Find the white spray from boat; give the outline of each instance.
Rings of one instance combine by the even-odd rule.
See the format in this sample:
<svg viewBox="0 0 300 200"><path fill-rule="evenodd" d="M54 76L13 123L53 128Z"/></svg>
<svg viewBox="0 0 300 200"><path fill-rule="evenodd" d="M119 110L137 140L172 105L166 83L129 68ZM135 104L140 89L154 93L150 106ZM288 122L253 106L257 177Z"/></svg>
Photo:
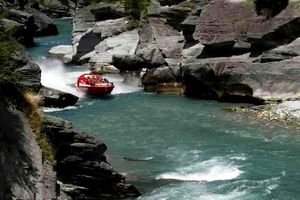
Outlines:
<svg viewBox="0 0 300 200"><path fill-rule="evenodd" d="M44 58L37 62L40 67L42 72L41 81L42 85L52 88L60 90L64 92L70 93L77 96L81 98L84 94L76 90L75 84L78 77L82 74L90 71L85 67L73 66L67 66L61 61L57 59L52 59ZM138 77L131 77L130 80L125 82L123 77L119 74L108 74L103 77L114 83L115 87L111 94L129 93L134 92L141 90L138 86Z"/></svg>

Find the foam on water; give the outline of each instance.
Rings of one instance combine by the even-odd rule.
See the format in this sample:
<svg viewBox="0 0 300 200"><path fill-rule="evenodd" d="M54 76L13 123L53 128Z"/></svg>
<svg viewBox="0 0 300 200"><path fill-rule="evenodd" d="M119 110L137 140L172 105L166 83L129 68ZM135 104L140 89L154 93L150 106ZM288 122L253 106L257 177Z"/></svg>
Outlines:
<svg viewBox="0 0 300 200"><path fill-rule="evenodd" d="M61 108L51 108L45 107L41 110L44 110L42 111L46 113L57 112L67 110L71 110L79 108L76 106L67 106L69 107Z"/></svg>
<svg viewBox="0 0 300 200"><path fill-rule="evenodd" d="M37 62L41 69L42 73L41 78L41 82L44 86L60 90L64 92L70 93L79 97L82 97L83 95L82 93L76 90L75 85L78 76L83 73L88 71L84 70L80 71L68 71L62 61L55 59L42 59Z"/></svg>
<svg viewBox="0 0 300 200"><path fill-rule="evenodd" d="M74 66L68 66L70 67L65 66L63 62L59 60L55 59L42 59L37 62L42 70L41 82L44 86L60 90L64 92L70 93L79 97L83 97L84 94L76 90L75 84L78 77L82 74L89 71L85 68L78 70L77 68L71 71L67 68L76 67ZM141 90L141 88L137 84L137 80L130 83L124 83L124 79L121 75L117 74L108 74L104 76L110 81L114 83L115 87L111 94L129 93L134 92Z"/></svg>
<svg viewBox="0 0 300 200"><path fill-rule="evenodd" d="M170 179L174 180L191 181L203 181L210 182L220 180L231 180L236 178L242 174L242 171L236 166L230 163L227 163L222 161L221 162L219 158L213 158L213 159L194 164L186 167L180 168L175 172L170 172L164 173L158 176L157 179Z"/></svg>
<svg viewBox="0 0 300 200"><path fill-rule="evenodd" d="M219 191L215 191L209 188L205 185L200 183L196 183L186 182L181 184L162 187L155 190L150 193L143 196L138 199L143 200L181 200L185 199L192 200L230 200L245 199L247 198L244 198L249 196L249 194L247 190L242 190L234 189L230 191L220 193Z"/></svg>
<svg viewBox="0 0 300 200"><path fill-rule="evenodd" d="M115 87L112 92L111 94L116 94L129 93L136 92L141 90L141 87L139 87L137 81L128 82L124 82L124 78L119 74L107 74L103 76L106 77L109 81L114 83Z"/></svg>

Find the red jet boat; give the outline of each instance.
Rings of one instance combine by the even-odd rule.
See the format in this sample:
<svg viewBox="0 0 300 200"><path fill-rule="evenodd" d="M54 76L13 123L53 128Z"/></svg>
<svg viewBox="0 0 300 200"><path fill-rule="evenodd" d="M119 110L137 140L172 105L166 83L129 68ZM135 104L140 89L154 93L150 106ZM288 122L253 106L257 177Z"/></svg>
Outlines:
<svg viewBox="0 0 300 200"><path fill-rule="evenodd" d="M96 73L90 72L92 73L85 73L78 77L77 81L77 85L76 85L78 90L88 95L103 95L110 94L114 87L114 85L113 83L108 81L107 79Z"/></svg>

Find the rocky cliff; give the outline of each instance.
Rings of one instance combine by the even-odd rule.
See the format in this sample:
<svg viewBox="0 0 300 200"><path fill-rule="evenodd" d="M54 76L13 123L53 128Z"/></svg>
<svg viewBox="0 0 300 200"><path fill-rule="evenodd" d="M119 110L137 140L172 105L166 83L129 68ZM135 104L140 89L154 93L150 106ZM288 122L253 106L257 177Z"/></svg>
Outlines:
<svg viewBox="0 0 300 200"><path fill-rule="evenodd" d="M22 30L26 29L27 20L33 19L31 15L26 12L9 8L9 12L17 13L16 20L25 20L23 25L5 16L1 20L21 27L19 33L12 32L3 25L0 30L0 150L0 199L34 199L38 200L51 199L96 199L139 196L139 191L133 186L125 182L125 177L113 170L112 166L108 163L104 154L107 148L105 144L89 134L73 130L71 123L63 120L42 115L39 106L48 106L63 107L69 105L74 105L79 98L53 89L43 87L40 82L41 72L39 66L32 61L25 51L25 49L18 41L28 42L26 37L20 39Z"/></svg>
<svg viewBox="0 0 300 200"><path fill-rule="evenodd" d="M207 0L171 1L153 0L144 10L140 20L134 20L119 1L112 3L102 2L86 6L77 10L74 17L73 50L72 62L88 63L94 66L101 66L106 63L113 64L122 71L135 71L144 68L148 69L142 80L146 90L155 91L158 84L182 81L185 85L184 90L185 95L193 97L225 101L261 103L267 100L294 100L300 98L299 81L296 74L299 74L297 45L300 34L299 23L299 1L276 0L271 2L266 0L253 1L249 0L236 1L232 0Z"/></svg>
<svg viewBox="0 0 300 200"><path fill-rule="evenodd" d="M71 122L48 116L43 116L32 103L33 99L23 96L23 92L19 90L16 86L10 86L9 92L7 86L0 85L0 92L1 96L0 105L0 163L0 176L2 177L0 181L0 199L34 199L38 200L55 199L98 199L118 197L135 197L140 195L139 191L133 186L125 183L125 177L114 170L107 160L104 154L107 148L105 144L89 134L76 131L72 128Z"/></svg>

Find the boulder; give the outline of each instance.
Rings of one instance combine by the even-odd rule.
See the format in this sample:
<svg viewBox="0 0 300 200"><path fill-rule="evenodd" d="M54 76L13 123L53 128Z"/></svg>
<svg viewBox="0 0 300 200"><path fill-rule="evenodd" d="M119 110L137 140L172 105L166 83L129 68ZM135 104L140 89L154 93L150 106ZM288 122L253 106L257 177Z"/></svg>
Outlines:
<svg viewBox="0 0 300 200"><path fill-rule="evenodd" d="M182 54L183 57L187 59L198 58L201 54L204 48L204 45L200 44L202 43L198 43L188 48L183 49Z"/></svg>
<svg viewBox="0 0 300 200"><path fill-rule="evenodd" d="M57 46L52 47L49 51L49 56L55 58L61 59L62 60L66 63L70 62L71 60L68 58L71 57L73 53L73 49L72 45L59 45Z"/></svg>
<svg viewBox="0 0 300 200"><path fill-rule="evenodd" d="M60 91L55 89L44 87L42 88L41 88L38 94L40 98L40 105L46 107L56 107L61 108L75 105L79 98L78 97L71 94Z"/></svg>
<svg viewBox="0 0 300 200"><path fill-rule="evenodd" d="M184 44L184 38L182 34L173 28L167 23L166 19L161 18L149 17L146 24L141 28L140 33L140 39L139 44L136 51L136 55L137 55L147 61L149 66L158 67L166 64L165 58L181 58L181 52L183 48Z"/></svg>
<svg viewBox="0 0 300 200"><path fill-rule="evenodd" d="M263 53L261 57L260 62L264 63L265 62L269 62L280 61L293 58L293 57L300 56L300 38L298 38L289 44L280 46L276 48L269 51Z"/></svg>
<svg viewBox="0 0 300 200"><path fill-rule="evenodd" d="M185 63L183 69L183 77L186 87L185 95L195 97L211 99L217 99L227 101L240 102L261 103L265 100L275 100L298 99L300 94L299 86L300 84L297 75L300 71L299 64L300 59L297 57L294 59L280 62L262 63L256 63L234 60L201 60Z"/></svg>
<svg viewBox="0 0 300 200"><path fill-rule="evenodd" d="M129 22L124 18L120 18L118 19L111 19L103 21L97 22L93 28L93 32L96 34L101 35L101 39L103 40L109 37L115 36L128 30L129 25L128 24Z"/></svg>
<svg viewBox="0 0 300 200"><path fill-rule="evenodd" d="M113 55L133 55L136 49L138 42L139 39L138 30L135 29L133 30L122 33L119 35L112 37L110 37L104 40L95 47L95 51L94 55L92 55L89 61L90 65L92 66L99 65L103 65L103 63L112 63L112 59Z"/></svg>
<svg viewBox="0 0 300 200"><path fill-rule="evenodd" d="M144 87L144 90L148 92L156 92L157 90L157 85L160 83L169 83L180 82L182 77L181 76L181 68L179 67L174 67L164 66L157 68L148 70L143 76L142 79L142 83Z"/></svg>
<svg viewBox="0 0 300 200"><path fill-rule="evenodd" d="M52 18L58 18L67 17L71 17L74 12L76 8L76 4L74 0L43 0L43 3L36 4L36 3L31 6L39 10L43 13Z"/></svg>
<svg viewBox="0 0 300 200"><path fill-rule="evenodd" d="M141 70L142 68L146 68L148 67L148 63L142 58L136 55L113 55L112 60L112 64L120 70L123 71L132 71Z"/></svg>
<svg viewBox="0 0 300 200"><path fill-rule="evenodd" d="M123 17L125 12L123 8L117 3L112 3L103 2L94 4L84 7L77 9L73 19L74 26L73 31L73 49L75 50L73 59L75 62L80 60L81 57L90 52L94 50L94 47L107 37L119 34L127 26ZM118 18L123 18L119 20ZM93 31L95 27L95 32Z"/></svg>
<svg viewBox="0 0 300 200"><path fill-rule="evenodd" d="M104 63L103 65L91 66L89 69L93 72L103 74L116 74L120 72L120 70L113 65L111 65L107 63L106 64Z"/></svg>
<svg viewBox="0 0 300 200"><path fill-rule="evenodd" d="M169 24L174 28L178 30L181 30L181 24L189 15L195 8L196 5L197 7L197 2L191 1L184 1L180 3L175 5L162 7L159 13L158 13L155 15L159 14L161 17L166 19L168 23Z"/></svg>
<svg viewBox="0 0 300 200"><path fill-rule="evenodd" d="M125 16L125 12L124 7L120 4L122 3L112 3L102 2L97 4L91 8L91 12L94 16L96 20L97 21L101 21L110 19L114 19L121 18Z"/></svg>
<svg viewBox="0 0 300 200"><path fill-rule="evenodd" d="M34 22L37 27L37 29L35 33L35 36L41 36L56 35L58 34L58 30L57 27L52 19L45 14L36 9L30 8L31 9L27 9L26 11L32 14L34 18Z"/></svg>
<svg viewBox="0 0 300 200"><path fill-rule="evenodd" d="M81 35L79 39L75 39L75 45L74 45L76 52L73 59L76 61L77 60L82 61L87 60L92 56L91 52L96 48L99 43L107 38L119 35L120 34L128 29L127 20L126 22L125 18L119 18L121 19L107 20L95 23L95 25L86 32ZM125 35L121 35L125 37L127 36Z"/></svg>
<svg viewBox="0 0 300 200"><path fill-rule="evenodd" d="M93 30L94 29L90 29L85 33L84 33L78 42L79 43L75 46L76 50L76 53L73 58L76 62L76 60L80 60L81 57L90 52L94 50L95 46L101 42L101 34L94 33Z"/></svg>
<svg viewBox="0 0 300 200"><path fill-rule="evenodd" d="M74 199L92 199L107 198L130 197L136 197L140 195L139 191L134 186L125 183L125 177L114 170L110 164L108 163L104 154L107 149L106 145L103 142L88 134L83 132L74 131L70 122L50 116L45 116L43 120L43 132L46 132L56 152L57 164L57 173L61 190Z"/></svg>
<svg viewBox="0 0 300 200"><path fill-rule="evenodd" d="M265 17L257 15L253 1L238 1L218 0L214 0L203 9L199 19L198 17L196 28L193 37L206 46L205 57L212 56L220 56L244 53L246 51L258 54L267 49L274 48L278 46L292 41L298 37L300 33L299 25L300 21L298 9L300 5L298 1L290 2L288 6L277 15L274 17L266 19ZM220 13L222 13L222 17L220 17Z"/></svg>
<svg viewBox="0 0 300 200"><path fill-rule="evenodd" d="M28 47L32 46L34 45L34 41L33 39L35 32L37 29L37 27L35 23L34 17L33 15L26 12L14 9L8 9L10 10L6 10L8 14L8 19L12 20L19 23L23 25L24 27L23 37L24 39L22 44Z"/></svg>

